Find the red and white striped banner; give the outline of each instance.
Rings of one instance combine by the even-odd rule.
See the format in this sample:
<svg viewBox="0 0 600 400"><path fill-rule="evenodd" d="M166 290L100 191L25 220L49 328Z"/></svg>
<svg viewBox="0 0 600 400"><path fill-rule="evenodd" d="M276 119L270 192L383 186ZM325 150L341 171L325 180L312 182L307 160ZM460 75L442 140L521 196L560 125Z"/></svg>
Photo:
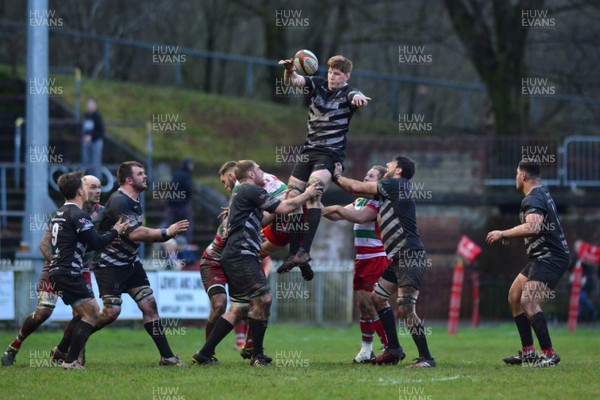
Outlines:
<svg viewBox="0 0 600 400"><path fill-rule="evenodd" d="M578 317L579 305L580 291L581 293L582 273L583 269L580 260L578 260L574 269L573 274L573 279L569 305L568 328L569 331L573 332L576 330Z"/></svg>
<svg viewBox="0 0 600 400"><path fill-rule="evenodd" d="M473 306L472 313L472 327L477 327L479 323L479 304L480 300L479 281L479 276L478 272L472 272L472 276L471 274L473 288L472 291L472 308Z"/></svg>
<svg viewBox="0 0 600 400"><path fill-rule="evenodd" d="M462 258L459 257L454 268L451 291L448 325L448 333L453 335L457 332L460 310L464 273L464 267Z"/></svg>

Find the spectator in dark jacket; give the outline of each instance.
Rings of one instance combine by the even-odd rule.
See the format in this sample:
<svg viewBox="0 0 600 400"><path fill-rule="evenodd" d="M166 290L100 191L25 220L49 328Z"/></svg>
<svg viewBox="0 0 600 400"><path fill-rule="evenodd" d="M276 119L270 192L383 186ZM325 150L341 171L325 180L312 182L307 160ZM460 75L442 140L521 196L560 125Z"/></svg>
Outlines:
<svg viewBox="0 0 600 400"><path fill-rule="evenodd" d="M83 133L82 160L83 169L88 173L100 178L101 174L102 156L104 132L104 126L102 118L98 110L97 101L93 98L87 99L87 111L84 117L82 129Z"/></svg>

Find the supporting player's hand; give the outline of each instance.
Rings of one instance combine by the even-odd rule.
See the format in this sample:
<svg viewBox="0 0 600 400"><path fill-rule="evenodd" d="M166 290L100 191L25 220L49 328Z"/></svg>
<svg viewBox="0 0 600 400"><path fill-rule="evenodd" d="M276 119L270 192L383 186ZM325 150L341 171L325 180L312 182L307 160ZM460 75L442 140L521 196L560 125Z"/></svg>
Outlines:
<svg viewBox="0 0 600 400"><path fill-rule="evenodd" d="M340 206L338 205L335 205L331 206L322 208L321 213L322 216L326 218L331 220L336 221L340 219L338 213L337 215L337 211Z"/></svg>
<svg viewBox="0 0 600 400"><path fill-rule="evenodd" d="M284 60L280 60L278 63L278 64L283 66L287 71L291 73L291 72L295 71L295 68L293 63L293 59L288 59Z"/></svg>
<svg viewBox="0 0 600 400"><path fill-rule="evenodd" d="M351 103L355 106L355 107L360 108L364 107L368 105L368 102L372 99L369 97L367 97L361 94L356 94L352 99Z"/></svg>
<svg viewBox="0 0 600 400"><path fill-rule="evenodd" d="M121 217L115 224L113 227L118 233L119 236L122 236L129 226L130 222L128 219Z"/></svg>
<svg viewBox="0 0 600 400"><path fill-rule="evenodd" d="M312 199L318 198L318 197L322 196L324 188L323 187L320 183L314 183L307 187L305 191L306 194Z"/></svg>
<svg viewBox="0 0 600 400"><path fill-rule="evenodd" d="M189 221L187 220L181 220L169 226L168 230L171 237L174 237L181 233L182 233L186 232L189 226Z"/></svg>
<svg viewBox="0 0 600 400"><path fill-rule="evenodd" d="M221 207L221 213L216 217L219 219L223 220L227 218L229 213L229 208L227 207Z"/></svg>
<svg viewBox="0 0 600 400"><path fill-rule="evenodd" d="M504 239L503 236L502 231L498 230L493 230L495 231L491 231L487 234L486 241L488 245L490 245L494 243Z"/></svg>
<svg viewBox="0 0 600 400"><path fill-rule="evenodd" d="M343 167L341 163L337 162L335 165L334 171L334 175L338 174L342 174L343 170Z"/></svg>

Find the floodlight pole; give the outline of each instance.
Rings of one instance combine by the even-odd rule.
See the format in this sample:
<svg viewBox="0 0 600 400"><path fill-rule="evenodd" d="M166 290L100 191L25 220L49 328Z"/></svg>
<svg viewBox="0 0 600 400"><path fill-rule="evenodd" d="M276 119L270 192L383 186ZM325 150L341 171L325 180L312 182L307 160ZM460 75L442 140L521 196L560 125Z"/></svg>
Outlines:
<svg viewBox="0 0 600 400"><path fill-rule="evenodd" d="M35 222L33 228L31 222L32 216L49 214L55 210L55 206L48 194L48 160L43 153L48 151L49 122L48 37L48 0L29 0L27 10L28 31L27 42L26 120L25 153L25 213L22 223L23 242L27 245L27 251L17 254L18 258L33 259L34 274L33 278L36 279L42 267L43 259L38 247L44 232L39 225L40 218L34 218Z"/></svg>

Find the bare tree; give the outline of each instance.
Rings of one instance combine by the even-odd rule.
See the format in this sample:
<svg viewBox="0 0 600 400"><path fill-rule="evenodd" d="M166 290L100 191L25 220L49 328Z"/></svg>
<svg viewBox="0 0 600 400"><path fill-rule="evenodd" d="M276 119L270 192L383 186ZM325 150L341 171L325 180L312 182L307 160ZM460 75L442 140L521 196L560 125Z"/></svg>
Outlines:
<svg viewBox="0 0 600 400"><path fill-rule="evenodd" d="M521 95L521 79L526 75L525 54L525 46L529 30L521 26L522 10L541 9L545 0L520 0L514 5L505 0L494 0L490 2L475 0L444 0L448 12L457 34L464 46L470 59L486 87L491 100L496 123L495 128L496 134L508 135L525 133L527 129L530 104L528 98Z"/></svg>

